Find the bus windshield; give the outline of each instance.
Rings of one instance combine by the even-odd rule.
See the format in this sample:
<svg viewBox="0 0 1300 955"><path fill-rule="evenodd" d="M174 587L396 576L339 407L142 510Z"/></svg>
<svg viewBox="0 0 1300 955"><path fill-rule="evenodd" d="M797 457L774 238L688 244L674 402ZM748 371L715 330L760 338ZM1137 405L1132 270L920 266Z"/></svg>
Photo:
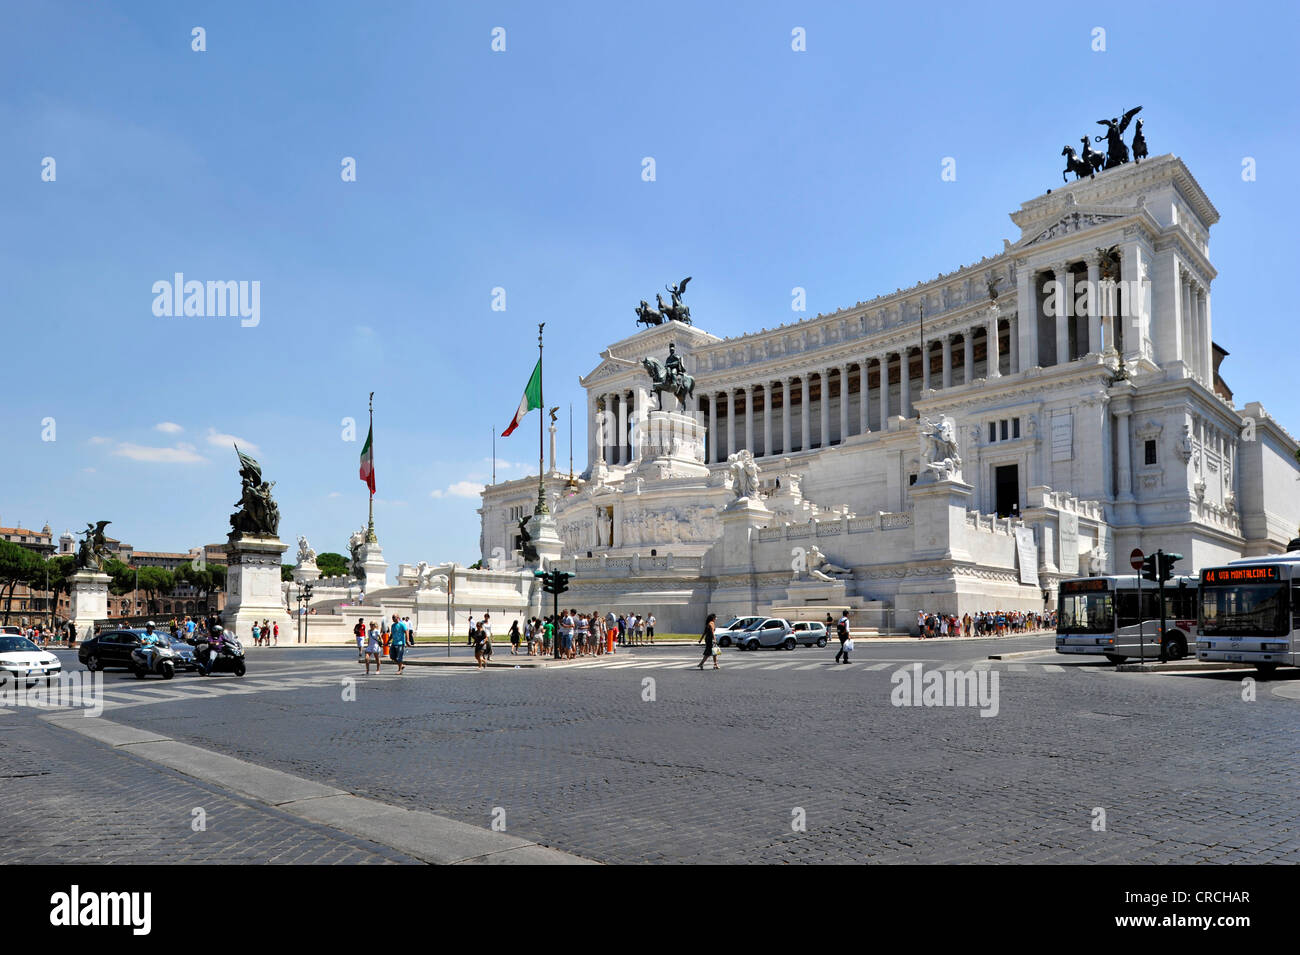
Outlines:
<svg viewBox="0 0 1300 955"><path fill-rule="evenodd" d="M1286 587L1284 583L1263 584L1243 584L1230 587L1204 586L1201 591L1201 633L1211 636L1230 636L1236 634L1270 636L1284 636L1290 632Z"/></svg>
<svg viewBox="0 0 1300 955"><path fill-rule="evenodd" d="M1060 606L1057 629L1058 633L1090 633L1103 634L1112 633L1115 628L1114 605L1114 596L1111 591L1081 593L1064 593L1060 595Z"/></svg>

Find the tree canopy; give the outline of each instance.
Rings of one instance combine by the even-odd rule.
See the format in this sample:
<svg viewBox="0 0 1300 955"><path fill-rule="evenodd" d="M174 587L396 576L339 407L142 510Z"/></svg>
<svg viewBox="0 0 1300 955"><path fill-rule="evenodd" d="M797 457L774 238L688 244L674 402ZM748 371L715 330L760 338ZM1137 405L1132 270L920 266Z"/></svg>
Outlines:
<svg viewBox="0 0 1300 955"><path fill-rule="evenodd" d="M317 555L316 562L322 577L346 576L350 575L350 562L348 558L335 552L325 552Z"/></svg>

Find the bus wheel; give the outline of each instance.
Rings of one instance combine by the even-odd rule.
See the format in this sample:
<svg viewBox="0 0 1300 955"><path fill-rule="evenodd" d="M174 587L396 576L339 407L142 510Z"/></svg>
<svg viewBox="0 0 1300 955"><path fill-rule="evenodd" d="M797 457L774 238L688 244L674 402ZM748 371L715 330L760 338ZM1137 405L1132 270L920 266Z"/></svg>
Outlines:
<svg viewBox="0 0 1300 955"><path fill-rule="evenodd" d="M1119 664L1123 662L1127 659L1125 656L1114 654L1105 654L1106 659L1113 664Z"/></svg>
<svg viewBox="0 0 1300 955"><path fill-rule="evenodd" d="M1263 678L1270 677L1276 670L1277 664L1273 663L1256 663L1255 666L1259 676Z"/></svg>
<svg viewBox="0 0 1300 955"><path fill-rule="evenodd" d="M1182 638L1178 636L1171 636L1166 647L1166 656L1169 661L1177 661L1183 659L1186 655L1186 645Z"/></svg>

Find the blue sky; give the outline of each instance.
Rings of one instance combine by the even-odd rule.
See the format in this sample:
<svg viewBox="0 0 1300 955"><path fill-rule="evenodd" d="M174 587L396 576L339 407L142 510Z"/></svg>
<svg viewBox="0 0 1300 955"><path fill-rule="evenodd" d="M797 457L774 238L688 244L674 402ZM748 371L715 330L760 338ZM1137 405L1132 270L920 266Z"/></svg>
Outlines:
<svg viewBox="0 0 1300 955"><path fill-rule="evenodd" d="M255 448L280 503L285 541L305 533L318 550L345 550L347 534L366 519L366 492L356 473L369 391L376 392L377 529L390 563L477 557L477 496L463 496L490 475L490 435L508 423L535 358L536 322L547 322L546 403L584 407L578 382L604 345L633 331L634 303L689 273L691 314L703 329L725 336L791 321L790 288L808 289L808 316L870 298L997 252L1017 232L1006 214L1060 181L1060 149L1123 108L1141 104L1150 151L1182 156L1223 216L1212 234L1214 328L1238 401L1258 399L1297 434L1300 412L1292 368L1272 356L1297 339L1289 285L1295 269L1297 117L1292 47L1300 22L1295 4L1221 8L1208 4L999 5L462 3L98 3L12 4L0 17L0 279L6 383L0 426L0 524L71 526L112 518L110 532L144 550L175 550L224 539L239 486L230 435ZM247 328L233 317L155 317L153 284L180 271L189 279L259 281L260 324ZM499 477L523 476L535 452L532 417L512 438L498 441ZM342 158L356 158L357 182L341 181ZM956 158L957 181L940 181L941 161ZM1245 156L1257 160L1258 181L1241 181ZM644 156L655 157L657 181L641 181ZM806 30L807 52L791 51L793 28ZM491 51L493 27L505 28L506 52ZM1091 50L1093 27L1106 29L1106 52ZM206 52L191 50L193 27L206 30ZM56 181L41 181L43 158L56 159ZM345 416L359 422L357 441L343 441ZM490 309L496 286L506 289L506 312ZM586 460L580 417L575 458Z"/></svg>

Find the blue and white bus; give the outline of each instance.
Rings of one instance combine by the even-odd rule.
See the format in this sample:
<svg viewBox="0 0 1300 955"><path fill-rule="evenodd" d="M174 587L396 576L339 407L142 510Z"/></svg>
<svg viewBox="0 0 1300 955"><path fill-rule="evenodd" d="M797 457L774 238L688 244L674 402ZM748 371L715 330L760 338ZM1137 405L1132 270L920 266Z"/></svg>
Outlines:
<svg viewBox="0 0 1300 955"><path fill-rule="evenodd" d="M1300 665L1300 544L1293 543L1296 549L1284 554L1241 559L1223 566L1202 569L1200 584L1199 636L1197 647L1198 660L1251 663L1262 673L1272 672L1278 665Z"/></svg>
<svg viewBox="0 0 1300 955"><path fill-rule="evenodd" d="M1182 660L1197 643L1197 581L1195 577L1177 576L1164 584L1167 639L1160 631L1161 616L1157 585L1134 574L1085 577L1061 581L1058 590L1056 651L1063 654L1099 655L1116 664L1132 659L1154 660L1159 657L1162 643L1167 643L1166 654L1169 660Z"/></svg>

